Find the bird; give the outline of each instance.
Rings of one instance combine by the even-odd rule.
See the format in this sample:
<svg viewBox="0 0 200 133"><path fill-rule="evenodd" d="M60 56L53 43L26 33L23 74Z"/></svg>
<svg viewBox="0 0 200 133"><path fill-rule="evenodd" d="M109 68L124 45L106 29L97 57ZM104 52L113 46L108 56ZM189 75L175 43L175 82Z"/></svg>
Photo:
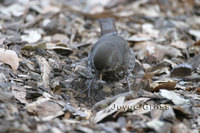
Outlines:
<svg viewBox="0 0 200 133"><path fill-rule="evenodd" d="M94 76L91 81L88 88L88 94L90 97L90 88L93 81L96 77L100 78L101 76L103 81L110 82L115 82L120 80L128 76L134 68L135 64L135 57L134 52L129 46L127 42L122 36L118 35L118 34L115 23L115 19L113 18L102 18L98 20L100 26L101 32L101 36L100 38L95 44L92 48L88 56L88 67L94 74Z"/></svg>

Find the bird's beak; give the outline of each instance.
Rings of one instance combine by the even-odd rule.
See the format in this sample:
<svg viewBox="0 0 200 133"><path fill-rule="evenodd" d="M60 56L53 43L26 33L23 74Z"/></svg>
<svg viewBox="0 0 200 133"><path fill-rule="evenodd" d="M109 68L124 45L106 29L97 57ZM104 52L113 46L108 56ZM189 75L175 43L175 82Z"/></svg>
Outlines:
<svg viewBox="0 0 200 133"><path fill-rule="evenodd" d="M102 80L102 74L101 72L99 76L100 80Z"/></svg>

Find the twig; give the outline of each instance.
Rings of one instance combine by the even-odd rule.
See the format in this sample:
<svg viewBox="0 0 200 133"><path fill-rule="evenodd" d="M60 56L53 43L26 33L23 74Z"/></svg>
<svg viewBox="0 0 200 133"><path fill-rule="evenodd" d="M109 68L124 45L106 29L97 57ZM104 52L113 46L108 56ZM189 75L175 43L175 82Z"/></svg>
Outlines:
<svg viewBox="0 0 200 133"><path fill-rule="evenodd" d="M27 23L23 26L21 27L25 29L33 26L38 23L43 19L43 15L40 15L38 16L34 19L35 20Z"/></svg>
<svg viewBox="0 0 200 133"><path fill-rule="evenodd" d="M27 28L32 27L41 21L43 20L41 19L44 19L46 15L49 15L47 14L42 14L38 16L34 19L34 21L29 22L23 25L22 28L26 29ZM51 18L57 15L59 13L57 12L55 13L54 13L47 17L47 18Z"/></svg>

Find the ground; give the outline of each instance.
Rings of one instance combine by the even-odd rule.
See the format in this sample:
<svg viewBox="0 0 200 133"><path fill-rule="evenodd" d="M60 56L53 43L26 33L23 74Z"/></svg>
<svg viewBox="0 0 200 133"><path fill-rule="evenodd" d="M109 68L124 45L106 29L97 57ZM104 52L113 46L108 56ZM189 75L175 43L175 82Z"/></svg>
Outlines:
<svg viewBox="0 0 200 133"><path fill-rule="evenodd" d="M75 132L113 132L166 133L198 133L200 129L200 48L200 0L106 0L102 1L94 0L76 0L72 1L68 0L47 0L43 1L31 0L1 0L0 3L0 118L0 132L4 133L37 133L50 132L54 133ZM128 84L125 78L116 82L108 82L98 79L93 82L91 97L88 97L88 93L87 89L92 77L87 65L87 57L92 47L98 40L100 36L100 30L97 20L106 17L111 17L115 19L119 35L127 40L131 49L134 51L136 60L134 70L128 75Z"/></svg>

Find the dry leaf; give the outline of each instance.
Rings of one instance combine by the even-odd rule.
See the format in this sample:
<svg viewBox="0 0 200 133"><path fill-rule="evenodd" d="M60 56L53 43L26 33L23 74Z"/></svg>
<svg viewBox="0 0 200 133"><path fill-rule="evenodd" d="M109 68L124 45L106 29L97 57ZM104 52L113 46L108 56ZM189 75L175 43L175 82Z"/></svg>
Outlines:
<svg viewBox="0 0 200 133"><path fill-rule="evenodd" d="M157 38L159 33L159 31L155 29L153 25L149 23L146 23L142 25L142 28L143 32L149 34L153 37Z"/></svg>
<svg viewBox="0 0 200 133"><path fill-rule="evenodd" d="M22 46L22 50L27 50L34 51L38 49L45 49L54 50L58 53L61 54L68 55L74 51L70 48L64 43L59 42L55 44L56 43L47 43L43 42L45 43L32 44L28 44L23 47Z"/></svg>
<svg viewBox="0 0 200 133"><path fill-rule="evenodd" d="M64 115L63 119L69 119L71 115L70 112L66 112Z"/></svg>
<svg viewBox="0 0 200 133"><path fill-rule="evenodd" d="M124 104L120 106L122 107L122 108L118 110L116 114L114 115L116 118L117 114L118 114L122 112L126 112L127 110L130 111L134 111L135 112L136 110L136 113L139 108L140 110L140 106L143 102L144 103L150 99L151 98L139 98L131 100L124 102Z"/></svg>
<svg viewBox="0 0 200 133"><path fill-rule="evenodd" d="M187 44L185 42L181 41L175 41L176 42L172 42L170 45L180 49L186 49L187 48Z"/></svg>
<svg viewBox="0 0 200 133"><path fill-rule="evenodd" d="M20 101L21 103L28 104L27 100L26 99L26 89L23 87L22 86L20 87L14 85L13 87L12 85L12 93L16 99Z"/></svg>
<svg viewBox="0 0 200 133"><path fill-rule="evenodd" d="M180 106L173 106L173 109L176 115L176 117L183 117L188 118L192 118L193 112L190 110L191 106L190 108L191 104L188 104L186 103Z"/></svg>
<svg viewBox="0 0 200 133"><path fill-rule="evenodd" d="M178 123L180 124L176 124L172 126L172 133L190 133L190 131L187 127L187 126L182 123Z"/></svg>
<svg viewBox="0 0 200 133"><path fill-rule="evenodd" d="M13 70L17 70L19 65L19 59L17 54L15 54L17 53L11 50L7 50L0 48L0 53L1 57L0 55L0 61L9 65L10 65Z"/></svg>
<svg viewBox="0 0 200 133"><path fill-rule="evenodd" d="M139 10L137 11L139 12L145 15L145 16L156 17L160 16L160 9L158 5L154 5L150 6L149 4L149 6Z"/></svg>
<svg viewBox="0 0 200 133"><path fill-rule="evenodd" d="M28 44L22 47L22 50L30 50L31 51L36 50L40 48L41 49L46 49L46 43L39 43L37 44Z"/></svg>
<svg viewBox="0 0 200 133"><path fill-rule="evenodd" d="M192 45L196 46L200 46L200 40L199 40Z"/></svg>
<svg viewBox="0 0 200 133"><path fill-rule="evenodd" d="M161 118L162 120L171 121L171 122L175 120L176 120L176 116L174 111L172 107L168 106L168 108L167 109L163 111Z"/></svg>
<svg viewBox="0 0 200 133"><path fill-rule="evenodd" d="M140 42L139 44L139 42L134 45L134 49L135 51L139 51L139 59L143 60L144 57L148 59L148 61L152 62L156 62L161 60L165 57L167 56L172 57L170 58L182 56L182 54L180 50L170 46L165 46L158 44L157 44L153 42L147 41L145 42Z"/></svg>
<svg viewBox="0 0 200 133"><path fill-rule="evenodd" d="M157 91L160 89L174 90L176 86L177 83L175 83L177 82L169 79L163 79L165 80L157 81L156 81L150 84L150 87L151 91L154 91L152 92Z"/></svg>
<svg viewBox="0 0 200 133"><path fill-rule="evenodd" d="M127 41L132 42L138 42L149 41L153 39L151 35L146 34L142 33L144 34L140 33L137 33L139 34L134 35L127 39Z"/></svg>
<svg viewBox="0 0 200 133"><path fill-rule="evenodd" d="M171 72L170 76L179 76L184 77L182 76L187 76L191 75L192 70L192 66L189 64L185 64L187 63L183 64L180 64L173 68Z"/></svg>
<svg viewBox="0 0 200 133"><path fill-rule="evenodd" d="M115 112L123 105L125 98L126 97L122 96L120 97L114 101L111 105L102 110L98 112L97 113L92 119L92 121L96 123L99 122L108 116Z"/></svg>
<svg viewBox="0 0 200 133"><path fill-rule="evenodd" d="M162 93L160 93L162 97L164 97L170 100L176 105L180 105L188 103L190 101L187 99L185 99L181 97L177 94L175 92L162 89L160 89L160 92Z"/></svg>
<svg viewBox="0 0 200 133"><path fill-rule="evenodd" d="M88 116L88 115L80 110L76 109L77 108L70 106L72 105L67 104L65 106L64 104L64 109L62 110L67 111L71 113L75 116L79 116L83 118L89 117Z"/></svg>
<svg viewBox="0 0 200 133"><path fill-rule="evenodd" d="M146 123L148 127L152 128L156 131L158 132L161 131L162 125L163 127L165 123L159 120L155 119L153 120L152 120Z"/></svg>
<svg viewBox="0 0 200 133"><path fill-rule="evenodd" d="M9 93L10 92L5 92L0 89L0 103L1 103L11 102L14 98L13 99L13 94Z"/></svg>
<svg viewBox="0 0 200 133"><path fill-rule="evenodd" d="M42 36L40 32L42 31L36 30L25 30L27 31L23 31L27 34L29 35L22 35L21 38L23 41L27 41L29 43L34 43L40 40Z"/></svg>
<svg viewBox="0 0 200 133"><path fill-rule="evenodd" d="M55 43L57 44L51 43L46 43L46 49L51 49L49 50L54 49L59 49L66 50L66 52L72 52L72 49L67 46L66 44L62 43Z"/></svg>
<svg viewBox="0 0 200 133"><path fill-rule="evenodd" d="M52 12L56 12L56 13L60 11L60 8L56 6L48 5L46 7L45 5L43 11L44 15L46 13Z"/></svg>
<svg viewBox="0 0 200 133"><path fill-rule="evenodd" d="M16 17L18 17L22 16L25 12L25 6L24 6L20 4L17 3L13 4L11 6L7 7L2 7L1 5L0 12L7 16L12 16L12 15Z"/></svg>
<svg viewBox="0 0 200 133"><path fill-rule="evenodd" d="M199 40L200 38L200 31L198 30L191 30L193 29L189 30L189 34L193 35L194 36Z"/></svg>
<svg viewBox="0 0 200 133"><path fill-rule="evenodd" d="M64 114L64 111L63 113L61 106L56 103L53 102L48 99L50 98L41 98L36 101L32 103L28 104L27 103L27 108L28 112L32 113L36 115L43 120L50 120Z"/></svg>
<svg viewBox="0 0 200 133"><path fill-rule="evenodd" d="M65 43L69 41L69 39L66 35L62 34L54 34L52 37L52 41L55 42L61 42Z"/></svg>
<svg viewBox="0 0 200 133"><path fill-rule="evenodd" d="M75 73L87 78L92 78L93 76L93 75L90 70L86 67L81 65L77 65L74 70Z"/></svg>
<svg viewBox="0 0 200 133"><path fill-rule="evenodd" d="M43 84L45 88L49 88L49 78L51 70L51 68L46 59L40 56L38 56L37 59L39 63L42 75L42 81L43 79L42 84Z"/></svg>

